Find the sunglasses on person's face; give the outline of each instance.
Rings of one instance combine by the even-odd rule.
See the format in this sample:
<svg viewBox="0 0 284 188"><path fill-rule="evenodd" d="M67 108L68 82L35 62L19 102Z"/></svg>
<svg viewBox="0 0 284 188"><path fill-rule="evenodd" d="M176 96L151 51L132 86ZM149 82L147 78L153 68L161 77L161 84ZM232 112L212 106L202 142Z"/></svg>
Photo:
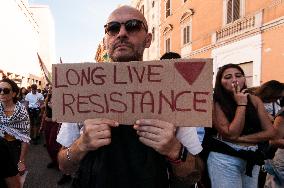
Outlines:
<svg viewBox="0 0 284 188"><path fill-rule="evenodd" d="M122 25L124 25L126 30L129 34L137 32L139 32L143 27L147 33L147 28L144 23L140 20L134 19L130 19L132 20L128 20L125 22L121 22L113 21L108 23L104 26L105 30L105 34L106 33L111 36L113 36L117 35L120 31Z"/></svg>
<svg viewBox="0 0 284 188"><path fill-rule="evenodd" d="M7 88L0 88L0 95L3 91L3 94L9 94L11 91L11 89Z"/></svg>

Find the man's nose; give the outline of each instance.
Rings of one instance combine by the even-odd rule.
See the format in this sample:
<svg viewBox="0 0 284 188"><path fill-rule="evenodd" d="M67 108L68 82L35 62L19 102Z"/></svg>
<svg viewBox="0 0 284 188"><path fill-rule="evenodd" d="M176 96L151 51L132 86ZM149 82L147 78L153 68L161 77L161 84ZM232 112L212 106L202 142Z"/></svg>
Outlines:
<svg viewBox="0 0 284 188"><path fill-rule="evenodd" d="M125 28L124 24L122 24L120 28L120 30L117 36L118 37L124 37L128 34L126 29Z"/></svg>

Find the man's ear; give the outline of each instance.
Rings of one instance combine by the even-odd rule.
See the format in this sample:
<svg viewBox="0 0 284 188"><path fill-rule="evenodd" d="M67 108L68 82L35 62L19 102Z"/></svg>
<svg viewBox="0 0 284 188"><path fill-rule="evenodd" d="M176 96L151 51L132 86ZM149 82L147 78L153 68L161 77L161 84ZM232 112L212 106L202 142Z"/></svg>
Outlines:
<svg viewBox="0 0 284 188"><path fill-rule="evenodd" d="M108 49L107 48L106 36L103 37L103 42L104 50Z"/></svg>
<svg viewBox="0 0 284 188"><path fill-rule="evenodd" d="M145 48L149 48L151 44L152 38L152 34L151 33L147 33L145 41Z"/></svg>

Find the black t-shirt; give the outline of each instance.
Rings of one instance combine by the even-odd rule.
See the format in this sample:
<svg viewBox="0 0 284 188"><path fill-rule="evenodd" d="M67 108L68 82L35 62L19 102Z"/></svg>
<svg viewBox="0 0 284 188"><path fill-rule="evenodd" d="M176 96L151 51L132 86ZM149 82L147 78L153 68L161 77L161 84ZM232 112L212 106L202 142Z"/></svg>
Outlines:
<svg viewBox="0 0 284 188"><path fill-rule="evenodd" d="M283 107L284 107L284 98L283 96L280 100L280 106Z"/></svg>
<svg viewBox="0 0 284 188"><path fill-rule="evenodd" d="M6 187L5 178L17 175L18 174L18 170L16 165L13 161L12 158L13 158L10 151L8 146L3 138L0 138L0 186L1 188L5 188Z"/></svg>
<svg viewBox="0 0 284 188"><path fill-rule="evenodd" d="M275 117L276 118L278 116L284 116L284 107L282 107L278 112Z"/></svg>
<svg viewBox="0 0 284 188"><path fill-rule="evenodd" d="M89 188L164 188L169 187L167 168L167 164L164 156L161 155L153 149L145 145L139 141L139 138L136 132L131 125L121 125L118 127L112 128L111 133L112 137L111 140L111 144L102 147L97 150L89 152L80 163L80 167L76 177L73 181L73 188L82 187Z"/></svg>

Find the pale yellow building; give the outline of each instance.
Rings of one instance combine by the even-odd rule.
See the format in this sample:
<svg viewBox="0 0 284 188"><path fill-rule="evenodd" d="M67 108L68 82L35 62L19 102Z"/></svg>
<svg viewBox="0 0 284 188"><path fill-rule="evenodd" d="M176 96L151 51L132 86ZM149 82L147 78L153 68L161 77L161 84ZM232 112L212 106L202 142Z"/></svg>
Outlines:
<svg viewBox="0 0 284 188"><path fill-rule="evenodd" d="M39 49L38 51L40 55L48 70L51 72L52 67L52 63L56 63L55 48L55 32L54 28L55 28L54 20L51 12L49 6L45 5L32 5L31 4L30 9L33 14L35 19L39 26Z"/></svg>
<svg viewBox="0 0 284 188"><path fill-rule="evenodd" d="M145 49L143 56L143 60L158 60L160 57L160 14L160 1L158 0L132 0L131 2L131 6L135 7L143 13L148 23L148 32L152 33L152 40L151 45L149 48Z"/></svg>
<svg viewBox="0 0 284 188"><path fill-rule="evenodd" d="M16 80L19 86L27 86L33 83L35 83L41 87L46 83L46 81L38 59L37 53L40 55L45 65L50 71L51 65L55 61L54 27L51 14L48 7L40 7L40 6L31 8L27 0L0 0L0 23L1 27L0 34L0 73L0 80L4 74L5 75L12 79ZM48 19L51 24L47 26L48 20ZM43 14L41 11L44 9Z"/></svg>

